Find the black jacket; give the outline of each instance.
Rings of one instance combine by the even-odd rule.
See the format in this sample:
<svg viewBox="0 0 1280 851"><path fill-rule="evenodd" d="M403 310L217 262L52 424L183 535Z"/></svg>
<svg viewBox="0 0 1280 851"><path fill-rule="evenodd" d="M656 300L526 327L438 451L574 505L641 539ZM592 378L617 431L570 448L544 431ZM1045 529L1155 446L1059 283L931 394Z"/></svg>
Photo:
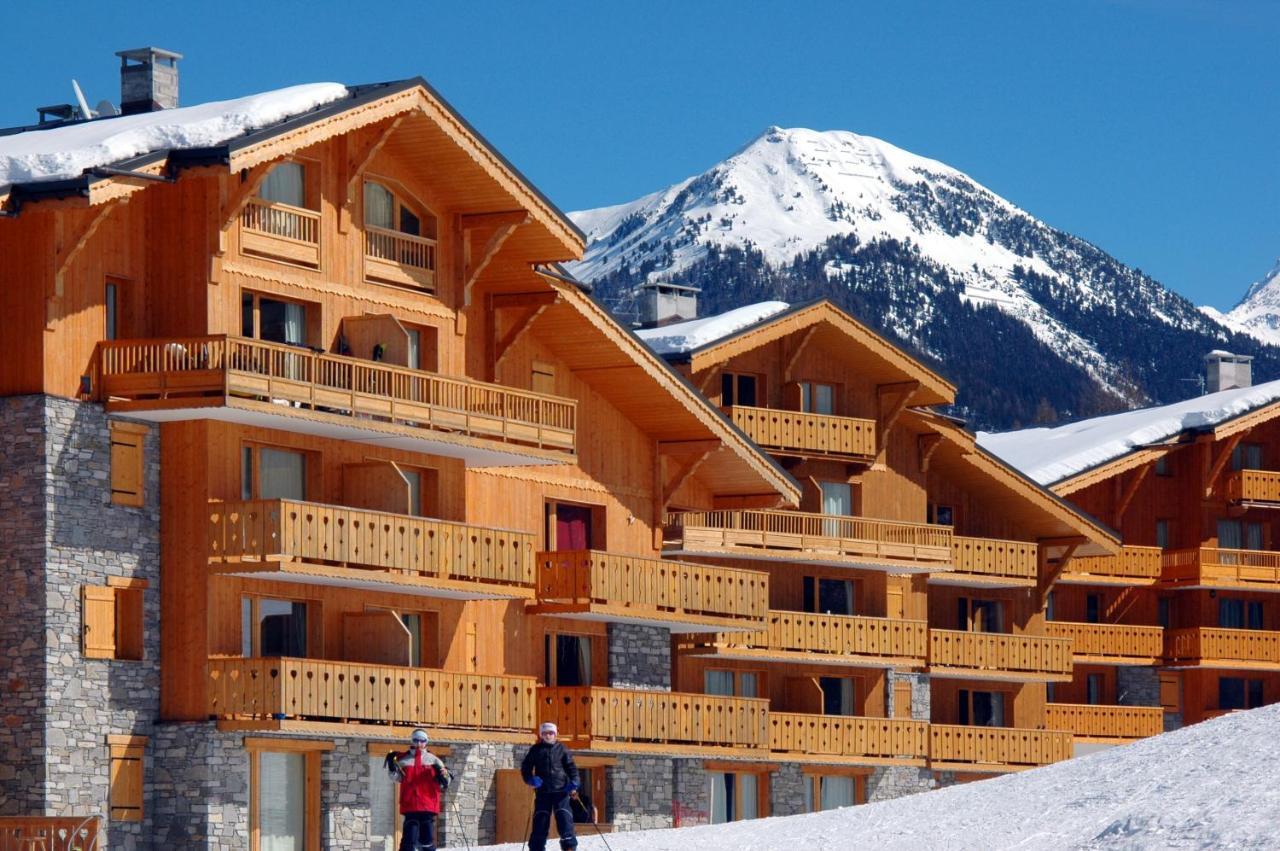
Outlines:
<svg viewBox="0 0 1280 851"><path fill-rule="evenodd" d="M551 793L562 792L570 783L579 784L578 769L571 755L561 742L549 745L539 740L530 750L522 762L521 771L523 779L527 784L535 775L543 780L538 793Z"/></svg>

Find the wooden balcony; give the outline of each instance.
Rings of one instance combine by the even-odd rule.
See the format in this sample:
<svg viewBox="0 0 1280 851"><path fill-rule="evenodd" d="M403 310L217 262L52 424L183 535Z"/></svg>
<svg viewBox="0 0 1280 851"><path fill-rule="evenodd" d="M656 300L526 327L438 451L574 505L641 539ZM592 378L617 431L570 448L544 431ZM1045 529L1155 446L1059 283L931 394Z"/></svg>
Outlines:
<svg viewBox="0 0 1280 851"><path fill-rule="evenodd" d="M234 502L209 501L208 557L213 572L297 582L308 582L457 599L531 599L534 595L534 534L486 528L426 518L290 500L258 500Z"/></svg>
<svg viewBox="0 0 1280 851"><path fill-rule="evenodd" d="M1028 542L969 537L954 535L952 539L951 569L930 577L930 581L936 584L988 587L1033 587L1037 584L1039 565L1037 544Z"/></svg>
<svg viewBox="0 0 1280 851"><path fill-rule="evenodd" d="M1197 548L1165 552L1163 560L1162 584L1174 587L1251 590L1275 592L1280 590L1280 552L1210 548Z"/></svg>
<svg viewBox="0 0 1280 851"><path fill-rule="evenodd" d="M725 409L727 415L746 435L763 448L780 454L868 461L877 455L875 420L794 411L744 406L732 406Z"/></svg>
<svg viewBox="0 0 1280 851"><path fill-rule="evenodd" d="M1071 732L1078 741L1123 742L1149 737L1163 732L1163 709L1159 707L1065 704L1050 703L1046 705L1046 726L1052 730L1063 730Z"/></svg>
<svg viewBox="0 0 1280 851"><path fill-rule="evenodd" d="M1008 772L1055 763L1070 758L1073 752L1072 734L1064 731L930 724L930 769L984 772Z"/></svg>
<svg viewBox="0 0 1280 851"><path fill-rule="evenodd" d="M754 632L725 633L684 637L677 642L677 651L688 656L710 656L718 658L801 663L815 665L880 667L922 667L925 663L927 647L927 622L859 616L845 616L771 610L767 614L767 628Z"/></svg>
<svg viewBox="0 0 1280 851"><path fill-rule="evenodd" d="M1070 639L1074 663L1079 664L1135 665L1153 665L1159 663L1163 653L1163 641L1164 631L1162 627L1091 623L1061 622L1046 622L1046 634L1052 637Z"/></svg>
<svg viewBox="0 0 1280 851"><path fill-rule="evenodd" d="M1228 501L1240 503L1253 503L1265 507L1273 507L1280 506L1280 471L1240 470L1228 473L1223 482L1224 494Z"/></svg>
<svg viewBox="0 0 1280 851"><path fill-rule="evenodd" d="M929 664L930 674L936 677L1032 682L1070 681L1072 677L1071 641L1065 638L999 633L930 629Z"/></svg>
<svg viewBox="0 0 1280 851"><path fill-rule="evenodd" d="M0 851L95 851L102 847L102 817L95 815L83 816L8 816L0 817Z"/></svg>
<svg viewBox="0 0 1280 851"><path fill-rule="evenodd" d="M664 547L670 554L696 554L890 570L894 572L948 572L952 565L952 527L864 518L789 511L763 510L721 510L668 513L664 530Z"/></svg>
<svg viewBox="0 0 1280 851"><path fill-rule="evenodd" d="M1157 547L1129 546L1125 545L1119 555L1078 557L1070 559L1057 582L1071 584L1116 585L1152 585L1160 579L1162 549Z"/></svg>
<svg viewBox="0 0 1280 851"><path fill-rule="evenodd" d="M683 753L708 753L766 755L769 744L768 700L658 691L647 691L598 687L539 687L538 692L537 720L557 723L561 740L572 747L666 754Z"/></svg>
<svg viewBox="0 0 1280 851"><path fill-rule="evenodd" d="M245 722L322 721L362 724L422 725L444 730L528 731L535 728L537 680L532 677L460 673L429 669L311 659L214 657L208 661L208 713L213 718Z"/></svg>
<svg viewBox="0 0 1280 851"><path fill-rule="evenodd" d="M582 550L537 553L537 602L529 612L590 620L634 623L665 627L674 632L712 632L717 630L760 629L768 608L768 574L764 572Z"/></svg>
<svg viewBox="0 0 1280 851"><path fill-rule="evenodd" d="M202 337L101 342L97 395L110 411L153 420L211 418L273 427L325 437L379 441L380 445L463 457L469 465L554 463L572 460L576 444L576 401L514 388L246 338L216 335Z"/></svg>
<svg viewBox="0 0 1280 851"><path fill-rule="evenodd" d="M437 244L435 240L365 224L364 277L369 280L415 287L431 292L435 292L435 279Z"/></svg>
<svg viewBox="0 0 1280 851"><path fill-rule="evenodd" d="M252 196L241 212L240 244L242 253L261 255L317 269L320 263L320 229L321 217L320 212Z"/></svg>
<svg viewBox="0 0 1280 851"><path fill-rule="evenodd" d="M928 722L912 720L775 712L769 712L770 748L773 753L789 761L875 765L925 765L929 743Z"/></svg>
<svg viewBox="0 0 1280 851"><path fill-rule="evenodd" d="M1280 632L1274 631L1198 627L1165 630L1165 662L1171 666L1273 671L1280 671Z"/></svg>

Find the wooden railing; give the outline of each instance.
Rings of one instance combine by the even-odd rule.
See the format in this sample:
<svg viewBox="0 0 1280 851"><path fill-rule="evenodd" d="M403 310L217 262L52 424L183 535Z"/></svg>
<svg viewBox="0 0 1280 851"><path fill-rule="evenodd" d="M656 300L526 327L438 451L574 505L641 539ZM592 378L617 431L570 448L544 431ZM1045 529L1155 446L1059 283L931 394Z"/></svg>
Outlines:
<svg viewBox="0 0 1280 851"><path fill-rule="evenodd" d="M877 453L875 420L737 405L726 408L727 415L747 436L762 447L811 454L860 457L874 457Z"/></svg>
<svg viewBox="0 0 1280 851"><path fill-rule="evenodd" d="M925 758L928 753L928 722L896 719L789 713L770 711L770 750L786 754L884 758Z"/></svg>
<svg viewBox="0 0 1280 851"><path fill-rule="evenodd" d="M1222 661L1252 663L1267 667L1280 665L1280 632L1257 630L1197 627L1165 630L1165 660L1170 663L1182 661Z"/></svg>
<svg viewBox="0 0 1280 851"><path fill-rule="evenodd" d="M538 552L537 590L539 603L573 603L624 606L643 614L645 610L694 614L758 623L763 620L768 608L768 573L729 567L700 565L595 551Z"/></svg>
<svg viewBox="0 0 1280 851"><path fill-rule="evenodd" d="M1163 709L1159 707L1047 703L1046 708L1046 727L1052 730L1063 730L1071 732L1078 737L1108 739L1140 739L1163 732Z"/></svg>
<svg viewBox="0 0 1280 851"><path fill-rule="evenodd" d="M1258 588L1273 591L1280 585L1280 552L1213 548L1197 548L1166 552L1164 556L1162 580L1168 584L1213 585L1220 587Z"/></svg>
<svg viewBox="0 0 1280 851"><path fill-rule="evenodd" d="M1011 767L1040 766L1068 759L1072 756L1072 734L1064 731L975 726L930 724L930 761L936 763L953 763L983 765L1006 765Z"/></svg>
<svg viewBox="0 0 1280 851"><path fill-rule="evenodd" d="M1232 501L1280 502L1280 471L1240 470L1228 474L1224 481L1225 498Z"/></svg>
<svg viewBox="0 0 1280 851"><path fill-rule="evenodd" d="M434 289L435 279L437 244L435 240L369 225L365 225L365 277L373 279L419 286L430 291Z"/></svg>
<svg viewBox="0 0 1280 851"><path fill-rule="evenodd" d="M955 535L952 539L953 574L971 574L979 577L995 579L1016 579L1034 583L1038 575L1038 544L1028 542L968 537Z"/></svg>
<svg viewBox="0 0 1280 851"><path fill-rule="evenodd" d="M98 851L106 847L101 845L102 821L101 816L74 816L54 817L32 816L0 816L0 851Z"/></svg>
<svg viewBox="0 0 1280 851"><path fill-rule="evenodd" d="M279 202L268 201L259 197L249 198L241 214L241 248L246 251L272 255L280 258L313 266L319 266L319 250L321 217L319 212Z"/></svg>
<svg viewBox="0 0 1280 851"><path fill-rule="evenodd" d="M230 395L289 402L354 418L377 418L399 424L574 452L577 401L494 384L453 377L250 338L213 335L189 338L105 341L99 344L100 396L105 400L120 398L131 400L168 399L193 396Z"/></svg>
<svg viewBox="0 0 1280 851"><path fill-rule="evenodd" d="M952 554L952 529L945 526L803 512L764 510L719 510L669 513L666 518L665 539L668 547L687 551L731 553L753 556L817 561L889 563L937 571L950 568Z"/></svg>
<svg viewBox="0 0 1280 851"><path fill-rule="evenodd" d="M213 657L208 662L208 713L216 717L341 719L359 722L418 724L446 727L527 731L535 727L536 678L449 672L439 670L312 659Z"/></svg>
<svg viewBox="0 0 1280 851"><path fill-rule="evenodd" d="M925 660L927 650L927 622L909 620L859 616L844 616L773 610L767 613L767 626L764 630L749 632L686 635L679 639L679 648L689 650L715 648L807 654L816 657L829 656L907 659Z"/></svg>
<svg viewBox="0 0 1280 851"><path fill-rule="evenodd" d="M1163 655L1163 628L1158 626L1065 622L1053 621L1046 623L1046 634L1051 637L1070 639L1074 657L1099 657L1119 659L1135 659L1156 660Z"/></svg>
<svg viewBox="0 0 1280 851"><path fill-rule="evenodd" d="M930 629L929 665L933 667L954 668L1049 677L1071 676L1072 668L1071 640L1065 638L997 633Z"/></svg>
<svg viewBox="0 0 1280 851"><path fill-rule="evenodd" d="M750 749L765 749L769 746L768 700L658 691L646 691L598 687L545 687L538 689L538 717L540 721L552 721L558 725L561 740L581 744L610 741Z"/></svg>
<svg viewBox="0 0 1280 851"><path fill-rule="evenodd" d="M229 502L209 501L209 560L217 564L285 558L340 564L353 567L388 571L421 578L528 587L534 586L534 534L485 528L427 518L291 500L279 499Z"/></svg>
<svg viewBox="0 0 1280 851"><path fill-rule="evenodd" d="M1111 556L1080 556L1071 558L1064 569L1063 578L1086 582L1089 576L1097 576L1107 579L1158 580L1161 575L1161 560L1162 550L1158 547L1131 546L1125 545L1119 555Z"/></svg>

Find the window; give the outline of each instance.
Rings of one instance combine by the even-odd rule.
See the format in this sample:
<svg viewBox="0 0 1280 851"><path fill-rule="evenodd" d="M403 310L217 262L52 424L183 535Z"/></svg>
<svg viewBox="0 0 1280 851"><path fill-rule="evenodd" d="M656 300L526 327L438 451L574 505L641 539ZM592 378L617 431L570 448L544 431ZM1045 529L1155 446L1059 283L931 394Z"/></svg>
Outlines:
<svg viewBox="0 0 1280 851"><path fill-rule="evenodd" d="M375 851L396 851L399 843L399 820L398 797L399 787L390 781L384 765L385 754L391 747L370 745L370 752L368 758L370 793L370 806L369 829L371 848Z"/></svg>
<svg viewBox="0 0 1280 851"><path fill-rule="evenodd" d="M251 292L243 292L241 296L242 318L241 336L298 346L306 346L308 313L307 305Z"/></svg>
<svg viewBox="0 0 1280 851"><path fill-rule="evenodd" d="M1167 477L1173 475L1172 471L1171 458L1167 455L1162 455L1155 460L1154 465L1154 471L1157 476Z"/></svg>
<svg viewBox="0 0 1280 851"><path fill-rule="evenodd" d="M1155 526L1155 534L1156 546L1162 548L1168 548L1170 545L1170 536L1169 538L1170 521L1166 519L1157 519Z"/></svg>
<svg viewBox="0 0 1280 851"><path fill-rule="evenodd" d="M758 672L752 671L739 671L724 669L706 669L704 673L704 693L710 695L746 697L751 698L758 697L760 693L760 676Z"/></svg>
<svg viewBox="0 0 1280 851"><path fill-rule="evenodd" d="M1045 615L1047 621L1052 621L1056 620L1055 609L1055 591L1050 590L1046 596Z"/></svg>
<svg viewBox="0 0 1280 851"><path fill-rule="evenodd" d="M421 211L402 194L398 194L384 184L367 180L364 185L364 219L365 225L433 240L437 239L437 226L435 216Z"/></svg>
<svg viewBox="0 0 1280 851"><path fill-rule="evenodd" d="M959 723L963 725L1001 727L1005 726L1005 696L1004 692L986 691L974 691L962 688L959 692Z"/></svg>
<svg viewBox="0 0 1280 851"><path fill-rule="evenodd" d="M711 812L710 822L716 824L761 817L761 776L752 773L724 771L709 772Z"/></svg>
<svg viewBox="0 0 1280 851"><path fill-rule="evenodd" d="M605 507L556 502L548 502L546 506L545 529L548 551L569 551L595 549L604 549Z"/></svg>
<svg viewBox="0 0 1280 851"><path fill-rule="evenodd" d="M819 677L819 684L822 694L824 715L848 716L855 715L855 694L854 679L846 677Z"/></svg>
<svg viewBox="0 0 1280 851"><path fill-rule="evenodd" d="M839 615L854 615L856 611L854 582L850 580L805 576L803 580L804 612Z"/></svg>
<svg viewBox="0 0 1280 851"><path fill-rule="evenodd" d="M110 753L110 774L109 801L110 819L116 821L143 822L145 753L148 737L112 735L107 737Z"/></svg>
<svg viewBox="0 0 1280 851"><path fill-rule="evenodd" d="M247 737L244 741L249 755L250 777L249 804L249 846L252 851L302 851L319 847L321 822L320 792L321 754L333 748L332 741L292 740Z"/></svg>
<svg viewBox="0 0 1280 851"><path fill-rule="evenodd" d="M407 341L407 350L406 365L413 369L431 372L438 371L438 330L432 326L416 326L404 325Z"/></svg>
<svg viewBox="0 0 1280 851"><path fill-rule="evenodd" d="M1167 597L1162 597L1157 600L1157 624L1162 627L1167 629L1171 627L1171 600Z"/></svg>
<svg viewBox="0 0 1280 851"><path fill-rule="evenodd" d="M1263 630L1263 606L1261 601L1248 601L1237 598L1219 598L1219 628Z"/></svg>
<svg viewBox="0 0 1280 851"><path fill-rule="evenodd" d="M110 425L110 476L111 498L113 504L137 507L143 506L145 502L144 442L149 427L138 424L112 421Z"/></svg>
<svg viewBox="0 0 1280 851"><path fill-rule="evenodd" d="M954 525L954 507L950 505L936 505L930 502L927 506L927 522L939 525Z"/></svg>
<svg viewBox="0 0 1280 851"><path fill-rule="evenodd" d="M302 501L306 499L306 475L307 469L305 453L264 446L243 446L242 451L242 499L289 499Z"/></svg>
<svg viewBox="0 0 1280 851"><path fill-rule="evenodd" d="M587 686L593 684L593 638L589 636L562 634L547 634L544 638L544 680L547 685L564 687Z"/></svg>
<svg viewBox="0 0 1280 851"><path fill-rule="evenodd" d="M305 169L302 163L289 161L281 163L273 167L261 184L258 193L263 200L286 204L296 207L306 207L305 176Z"/></svg>
<svg viewBox="0 0 1280 851"><path fill-rule="evenodd" d="M722 390L721 403L723 407L736 406L758 406L763 399L763 395L759 391L760 379L757 375L725 372L722 375Z"/></svg>
<svg viewBox="0 0 1280 851"><path fill-rule="evenodd" d="M804 807L806 812L813 812L857 805L866 802L865 777L860 775L837 775L811 774L804 777Z"/></svg>
<svg viewBox="0 0 1280 851"><path fill-rule="evenodd" d="M1247 470L1263 470L1262 459L1262 445L1254 443L1240 443L1232 450L1231 465L1232 471Z"/></svg>
<svg viewBox="0 0 1280 851"><path fill-rule="evenodd" d="M1102 703L1103 680L1103 675L1099 673L1091 673L1086 675L1086 703L1090 705L1098 705Z"/></svg>
<svg viewBox="0 0 1280 851"><path fill-rule="evenodd" d="M958 629L979 632L1003 632L1001 601L961 597L957 601Z"/></svg>
<svg viewBox="0 0 1280 851"><path fill-rule="evenodd" d="M1100 619L1103 606L1102 595L1095 593L1086 594L1085 618L1085 622L1095 624L1100 623Z"/></svg>
<svg viewBox="0 0 1280 851"><path fill-rule="evenodd" d="M396 614L410 636L410 654L409 665L415 667L437 667L439 663L438 616L437 612L410 613L398 612Z"/></svg>
<svg viewBox="0 0 1280 851"><path fill-rule="evenodd" d="M87 658L96 658L137 661L144 659L144 591L148 583L144 580L130 580L110 577L107 586L82 585L82 653Z"/></svg>
<svg viewBox="0 0 1280 851"><path fill-rule="evenodd" d="M366 180L364 188L365 256L365 278L371 280L422 287L430 291L434 288L437 240L437 221L435 216L383 183Z"/></svg>
<svg viewBox="0 0 1280 851"><path fill-rule="evenodd" d="M821 503L821 513L830 516L852 516L854 512L852 486L846 482L830 482L824 481L819 483ZM823 534L829 537L840 537L845 533L844 524L837 521L827 521L823 520Z"/></svg>
<svg viewBox="0 0 1280 851"><path fill-rule="evenodd" d="M115 279L107 279L104 288L104 340L115 340L121 338L123 325L121 297L125 289L125 282Z"/></svg>
<svg viewBox="0 0 1280 851"><path fill-rule="evenodd" d="M1219 686L1218 709L1223 710L1230 710L1256 708L1263 705L1264 690L1262 679L1247 679L1239 677L1219 677Z"/></svg>
<svg viewBox="0 0 1280 851"><path fill-rule="evenodd" d="M801 382L799 386L800 390L800 411L828 415L834 414L835 402L835 389L833 385L807 382Z"/></svg>
<svg viewBox="0 0 1280 851"><path fill-rule="evenodd" d="M308 603L299 601L246 596L242 600L242 647L241 652L244 657L285 657L306 658L309 644L308 623Z"/></svg>

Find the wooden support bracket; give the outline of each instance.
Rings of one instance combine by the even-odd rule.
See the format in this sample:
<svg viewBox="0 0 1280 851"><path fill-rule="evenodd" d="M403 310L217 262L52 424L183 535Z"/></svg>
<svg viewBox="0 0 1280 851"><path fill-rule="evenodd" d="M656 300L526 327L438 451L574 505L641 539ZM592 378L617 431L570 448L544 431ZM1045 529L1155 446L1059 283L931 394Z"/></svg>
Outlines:
<svg viewBox="0 0 1280 851"><path fill-rule="evenodd" d="M402 124L406 117L403 113L397 116L384 128L372 138L360 149L349 154L347 161L347 173L348 177L344 199L344 207L354 203L356 194L356 186L365 169L386 143L395 130Z"/></svg>
<svg viewBox="0 0 1280 851"><path fill-rule="evenodd" d="M489 300L492 319L490 323L493 333L490 374L491 378L495 375L498 367L513 345L528 331L535 321L544 311L558 300L559 294L553 291L549 292L490 295ZM500 309L518 309L526 310L513 324L504 335L498 337L497 313Z"/></svg>
<svg viewBox="0 0 1280 851"><path fill-rule="evenodd" d="M1040 601L1043 606L1050 591L1080 546L1087 542L1086 538L1079 536L1071 537L1038 539L1039 574L1041 578L1040 591ZM1050 548L1056 548L1061 551L1056 558L1051 558L1048 552Z"/></svg>
<svg viewBox="0 0 1280 851"><path fill-rule="evenodd" d="M1130 480L1120 495L1115 508L1114 525L1119 529L1124 514L1134 498L1139 488L1152 469L1153 464L1147 464L1135 470ZM1117 477L1116 481L1119 482L1122 477Z"/></svg>
<svg viewBox="0 0 1280 851"><path fill-rule="evenodd" d="M459 217L460 238L465 246L463 258L463 307L470 306L472 289L479 276L518 226L526 223L531 219L527 210L516 210L489 213L465 214ZM483 250L478 258L472 256L470 245L471 231L483 228L494 228Z"/></svg>
<svg viewBox="0 0 1280 851"><path fill-rule="evenodd" d="M1207 498L1211 497L1218 478L1230 460L1235 449L1244 437L1245 432L1241 432L1227 438L1219 452L1212 462L1206 474L1204 489L1204 496Z"/></svg>
<svg viewBox="0 0 1280 851"><path fill-rule="evenodd" d="M664 514L667 506L674 495L688 480L714 451L718 451L721 447L718 440L715 447L698 451L691 460L684 467L677 471L676 475L668 482L664 483L661 502L661 509Z"/></svg>
<svg viewBox="0 0 1280 851"><path fill-rule="evenodd" d="M812 339L819 326L817 325L812 325L807 330L788 358L784 366L783 375L784 382L788 382L792 380L792 371L796 362Z"/></svg>
<svg viewBox="0 0 1280 851"><path fill-rule="evenodd" d="M60 210L55 213L54 232L55 236L54 253L54 283L52 296L46 299L46 329L50 328L65 292L65 276L74 260L110 214L123 200L106 202L99 210L91 208L84 214L76 216L74 224L68 224L69 212Z"/></svg>
<svg viewBox="0 0 1280 851"><path fill-rule="evenodd" d="M887 443L887 436L901 414L909 404L911 398L920 385L917 380L876 386L877 396L879 402L880 418L877 430L877 448L882 449Z"/></svg>
<svg viewBox="0 0 1280 851"><path fill-rule="evenodd" d="M934 432L919 435L917 439L918 457L920 473L928 472L931 456L941 444L943 439L942 435Z"/></svg>

